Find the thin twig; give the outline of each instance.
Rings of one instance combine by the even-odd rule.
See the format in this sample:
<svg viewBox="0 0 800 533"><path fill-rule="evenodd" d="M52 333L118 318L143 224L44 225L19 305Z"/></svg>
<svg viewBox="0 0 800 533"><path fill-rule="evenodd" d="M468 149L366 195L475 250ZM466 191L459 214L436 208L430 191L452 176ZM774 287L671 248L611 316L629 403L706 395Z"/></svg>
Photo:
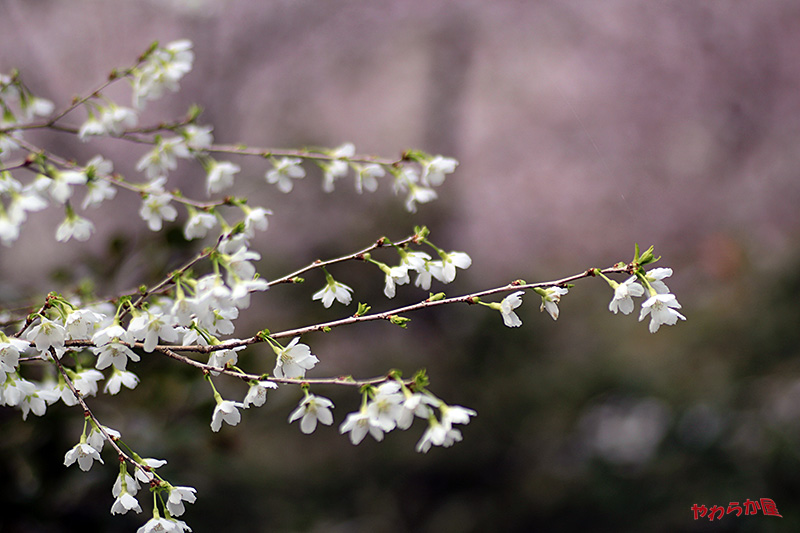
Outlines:
<svg viewBox="0 0 800 533"><path fill-rule="evenodd" d="M411 236L395 242L388 242L383 237L373 244L357 252L336 258L323 261L317 260L310 264L296 271L276 279L269 282L269 286L272 286L284 283L292 283L294 278L308 271L338 263L352 260L363 259L364 254L371 252L371 251L382 247L393 246L402 247L415 240L416 236Z"/></svg>
<svg viewBox="0 0 800 533"><path fill-rule="evenodd" d="M349 376L342 376L330 378L280 378L272 376L265 378L263 374L251 374L227 368L217 367L199 362L187 356L179 354L165 346L157 346L155 350L184 363L207 372L223 374L241 379L244 381L270 381L275 383L299 385L306 384L333 385L342 385L356 387L360 387L364 385L376 385L392 379L389 375L365 379L357 380Z"/></svg>

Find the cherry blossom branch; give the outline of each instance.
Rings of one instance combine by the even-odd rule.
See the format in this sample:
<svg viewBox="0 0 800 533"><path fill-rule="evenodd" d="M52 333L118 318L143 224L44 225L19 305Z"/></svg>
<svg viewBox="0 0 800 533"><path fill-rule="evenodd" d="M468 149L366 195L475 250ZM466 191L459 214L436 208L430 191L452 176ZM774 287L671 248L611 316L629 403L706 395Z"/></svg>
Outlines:
<svg viewBox="0 0 800 533"><path fill-rule="evenodd" d="M47 310L50 306L51 297L49 294L44 303L35 313L29 313L26 318L24 323L20 330L13 334L12 337L19 338L32 324L36 319L39 316Z"/></svg>
<svg viewBox="0 0 800 533"><path fill-rule="evenodd" d="M342 376L330 378L305 378L301 379L291 378L280 378L272 376L267 377L263 374L252 374L228 368L218 367L202 363L184 355L179 354L165 346L158 346L154 349L169 357L199 369L206 373L218 373L241 379L245 381L270 381L274 383L300 385L308 384L313 385L341 385L355 387L361 387L365 385L376 385L393 379L391 374L372 378L357 380L349 376ZM410 385L414 380L408 380L405 384Z"/></svg>
<svg viewBox="0 0 800 533"><path fill-rule="evenodd" d="M15 139L15 142L22 148L26 150L33 155L39 155L64 168L79 169L85 168L22 139ZM228 199L212 202L203 202L184 197L183 195L166 192L173 201L200 209L205 210L225 205L230 205ZM124 180L120 174L116 173L115 174L99 177L107 182L120 188L139 194L146 192L142 186L130 183ZM22 165L23 169L31 166L31 161ZM46 174L45 169L40 169L42 173Z"/></svg>
<svg viewBox="0 0 800 533"><path fill-rule="evenodd" d="M404 155L400 158L395 160L370 156L365 156L361 155L349 157L333 155L308 149L273 149L253 147L248 147L241 145L214 144L204 149L212 153L221 153L235 155L241 155L256 156L264 158L277 157L293 157L310 160L327 161L341 160L355 163L376 164L384 166L400 166L403 162L410 161Z"/></svg>
<svg viewBox="0 0 800 533"><path fill-rule="evenodd" d="M416 242L418 237L415 235L395 242L388 242L385 237L378 239L375 243L360 251L329 260L317 260L306 266L282 277L268 282L269 286L272 286L285 283L293 283L296 277L308 271L351 260L363 260L363 255L376 249L389 246L393 246L402 247L412 242Z"/></svg>
<svg viewBox="0 0 800 533"><path fill-rule="evenodd" d="M77 400L83 409L85 417L90 417L96 427L117 453L119 457L141 471L147 478L150 483L155 482L155 476L143 465L137 462L124 451L119 446L91 410L81 394L74 385L56 354L55 350L51 346L50 354L66 384Z"/></svg>
<svg viewBox="0 0 800 533"><path fill-rule="evenodd" d="M161 281L152 287L140 292L139 298L128 307L127 307L119 314L121 319L129 312L130 308L138 308L144 301L148 297L153 294L161 291L174 282L175 277L183 274L203 259L211 255L217 249L224 239L229 237L228 233L219 236L216 243L213 247L207 248L198 254L192 259L176 270L174 270L166 277Z"/></svg>
<svg viewBox="0 0 800 533"><path fill-rule="evenodd" d="M298 336L308 333L326 330L341 326L378 320L390 320L403 314L437 306L458 303L474 304L478 298L494 294L529 289L562 286L583 278L596 276L595 269L589 269L581 273L565 277L557 280L533 283L526 283L520 280L501 286L456 297L437 299L429 298L420 302L382 312L362 315L355 315L341 319L268 334L269 337L274 339ZM173 345L165 346L159 345L155 348L168 348L174 351L205 353L251 345L264 342L264 334L259 334L246 339L225 341L215 345ZM604 274L618 274L625 273L630 274L633 270L633 264L615 266L596 270Z"/></svg>
<svg viewBox="0 0 800 533"><path fill-rule="evenodd" d="M433 299L429 298L418 303L378 313L360 315L304 327L268 334L273 338L279 338L292 337L315 331L320 331L346 325L377 320L389 320L393 317L407 313L437 306L458 303L475 304L477 298L494 294L518 290L562 286L583 278L595 276L595 269L588 269L587 271L552 281L532 283L525 283L520 280L498 287L451 298ZM633 268L629 265L615 266L600 270L604 274L630 273ZM222 343L222 348L214 347L220 349L235 347L234 343ZM242 341L252 345L251 339L247 339Z"/></svg>

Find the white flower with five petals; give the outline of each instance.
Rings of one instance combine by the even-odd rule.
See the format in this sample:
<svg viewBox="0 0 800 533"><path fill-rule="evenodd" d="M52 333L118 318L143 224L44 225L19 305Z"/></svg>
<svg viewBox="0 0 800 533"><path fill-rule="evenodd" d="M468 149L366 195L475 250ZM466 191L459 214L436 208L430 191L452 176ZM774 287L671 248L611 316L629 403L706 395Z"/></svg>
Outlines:
<svg viewBox="0 0 800 533"><path fill-rule="evenodd" d="M382 441L384 437L384 431L377 422L366 409L362 408L361 410L348 414L345 420L340 427L340 433L350 433L350 439L353 445L357 445L363 440L367 433L371 434L376 441Z"/></svg>
<svg viewBox="0 0 800 533"><path fill-rule="evenodd" d="M232 426L237 425L241 419L241 415L238 409L244 407L242 403L219 399L212 415L211 427L212 431L217 432L220 430L223 421Z"/></svg>
<svg viewBox="0 0 800 533"><path fill-rule="evenodd" d="M275 368L272 373L279 378L288 378L301 379L305 377L305 372L313 368L319 361L317 357L312 354L309 346L305 344L298 344L300 337L295 337L285 348L272 347L277 355Z"/></svg>
<svg viewBox="0 0 800 533"><path fill-rule="evenodd" d="M329 308L335 299L344 305L350 304L352 297L352 288L344 284L335 281L332 277L328 277L326 285L312 296L312 300L321 300L325 308Z"/></svg>
<svg viewBox="0 0 800 533"><path fill-rule="evenodd" d="M264 405L267 399L267 391L271 389L277 389L277 384L271 381L266 380L264 381L258 381L252 382L243 402L244 407L248 408L252 405L258 407Z"/></svg>
<svg viewBox="0 0 800 533"><path fill-rule="evenodd" d="M614 295L608 307L615 315L619 311L626 315L631 313L634 308L634 303L631 297L638 297L644 295L644 289L640 284L636 283L636 278L632 277L622 283L616 285Z"/></svg>
<svg viewBox="0 0 800 533"><path fill-rule="evenodd" d="M80 443L76 445L65 454L64 465L69 466L77 461L81 470L85 471L89 471L94 461L99 461L102 465L103 461L96 449L86 443Z"/></svg>
<svg viewBox="0 0 800 533"><path fill-rule="evenodd" d="M305 434L310 434L315 430L318 422L325 425L331 425L333 422L333 416L330 409L334 407L333 402L327 398L308 393L303 399L298 406L290 415L288 421L290 423L296 420L300 419L300 429Z"/></svg>
<svg viewBox="0 0 800 533"><path fill-rule="evenodd" d="M227 161L219 162L213 159L208 169L206 186L208 195L222 191L232 186L234 182L234 176L241 170L240 166Z"/></svg>
<svg viewBox="0 0 800 533"><path fill-rule="evenodd" d="M273 184L277 184L278 189L282 192L289 193L293 188L293 183L292 179L300 179L305 177L306 173L301 165L301 159L285 157L279 160L273 161L274 168L268 171L265 176L268 183Z"/></svg>
<svg viewBox="0 0 800 533"><path fill-rule="evenodd" d="M662 324L669 325L673 325L677 323L678 319L686 320L685 316L677 311L681 306L673 294L668 293L666 294L655 294L643 303L639 319L641 322L646 316L650 315L651 320L649 326L649 331L654 334Z"/></svg>

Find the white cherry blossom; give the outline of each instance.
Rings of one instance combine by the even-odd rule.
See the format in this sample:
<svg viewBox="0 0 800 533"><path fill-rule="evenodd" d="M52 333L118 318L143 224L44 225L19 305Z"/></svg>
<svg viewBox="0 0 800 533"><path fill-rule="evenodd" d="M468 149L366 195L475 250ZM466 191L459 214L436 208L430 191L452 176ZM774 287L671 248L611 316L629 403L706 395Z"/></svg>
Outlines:
<svg viewBox="0 0 800 533"><path fill-rule="evenodd" d="M245 224L244 236L251 238L255 235L255 230L266 231L268 227L268 220L267 215L273 215L272 211L261 207L251 208L243 206L245 213L244 226Z"/></svg>
<svg viewBox="0 0 800 533"><path fill-rule="evenodd" d="M147 222L148 226L151 231L161 231L163 220L170 221L174 221L177 217L177 211L170 203L172 199L171 195L165 193L147 194L143 200L139 213L141 218Z"/></svg>
<svg viewBox="0 0 800 533"><path fill-rule="evenodd" d="M124 478L125 484L125 490L134 496L140 489L139 481L134 477L129 474L125 468ZM116 497L123 493L123 476L121 471L115 481L112 487L112 495Z"/></svg>
<svg viewBox="0 0 800 533"><path fill-rule="evenodd" d="M204 212L194 211L184 226L184 236L187 240L191 240L205 237L210 229L217 225L217 219L213 214Z"/></svg>
<svg viewBox="0 0 800 533"><path fill-rule="evenodd" d="M404 430L410 427L415 417L427 419L433 415L432 407L437 407L443 403L439 400L431 396L417 392L414 393L404 390L404 400L402 404L402 410L397 420L397 427Z"/></svg>
<svg viewBox="0 0 800 533"><path fill-rule="evenodd" d="M227 400L219 400L212 415L211 427L212 431L217 432L220 430L223 421L232 426L237 425L241 419L241 415L238 409L245 407L241 402L235 402Z"/></svg>
<svg viewBox="0 0 800 533"><path fill-rule="evenodd" d="M194 124L190 124L181 130L181 133L186 141L186 145L192 149L197 150L202 150L210 147L214 141L212 132L214 127L210 126L198 126Z"/></svg>
<svg viewBox="0 0 800 533"><path fill-rule="evenodd" d="M643 303L639 319L641 322L646 316L650 315L651 320L649 326L649 331L654 334L662 324L667 325L673 325L677 323L678 319L686 320L685 316L677 311L681 306L673 294L668 293L666 294L655 294Z"/></svg>
<svg viewBox="0 0 800 533"><path fill-rule="evenodd" d="M408 266L402 264L394 267L387 267L386 271L383 268L385 275L385 279L384 294L389 298L393 298L396 293L396 286L405 284L411 282L408 273Z"/></svg>
<svg viewBox="0 0 800 533"><path fill-rule="evenodd" d="M66 242L73 238L79 241L87 241L94 230L94 226L92 222L73 213L69 213L64 220L58 227L56 231L56 240L60 242Z"/></svg>
<svg viewBox="0 0 800 533"><path fill-rule="evenodd" d="M126 491L127 492L121 492L116 498L111 508L111 514L125 514L129 511L132 510L138 513L142 511L141 507L137 499L133 495Z"/></svg>
<svg viewBox="0 0 800 533"><path fill-rule="evenodd" d="M430 419L428 427L418 443L416 447L416 451L424 453L428 452L432 445L447 447L451 447L454 443L462 440L461 432L457 429L445 426L434 419Z"/></svg>
<svg viewBox="0 0 800 533"><path fill-rule="evenodd" d="M667 285L662 280L672 275L673 271L671 268L659 267L646 272L645 279L649 282L651 287L659 294L668 294L670 291Z"/></svg>
<svg viewBox="0 0 800 533"><path fill-rule="evenodd" d="M350 305L352 298L352 288L346 285L336 281L330 278L324 287L312 296L312 300L321 300L325 308L330 308L334 300L334 299L345 305Z"/></svg>
<svg viewBox="0 0 800 533"><path fill-rule="evenodd" d="M365 189L370 192L376 191L378 187L378 178L385 176L385 171L383 167L377 164L369 164L357 169L355 186L357 193L361 194Z"/></svg>
<svg viewBox="0 0 800 533"><path fill-rule="evenodd" d="M179 533L184 531L178 523L179 521L158 517L153 517L144 524L144 525L137 529L137 533Z"/></svg>
<svg viewBox="0 0 800 533"><path fill-rule="evenodd" d="M439 186L444 182L446 175L454 172L457 165L458 161L452 158L438 155L429 161L423 163L423 172L421 178L421 183L432 186Z"/></svg>
<svg viewBox="0 0 800 533"><path fill-rule="evenodd" d="M433 276L440 281L444 283L450 283L456 278L456 268L465 269L469 268L472 262L471 257L467 254L463 252L452 252L448 253L440 252L441 260L431 262L428 266Z"/></svg>
<svg viewBox="0 0 800 533"><path fill-rule="evenodd" d="M100 370L104 369L112 365L119 370L124 371L129 359L137 363L141 358L124 344L112 341L102 346L91 349L97 356L96 368Z"/></svg>
<svg viewBox="0 0 800 533"><path fill-rule="evenodd" d="M165 89L174 92L178 90L180 81L184 75L191 71L194 58L191 40L179 40L167 44L165 47L156 49L149 55L144 65L135 72L133 83L133 104L138 109L142 109L146 101L160 99Z"/></svg>
<svg viewBox="0 0 800 533"><path fill-rule="evenodd" d="M268 183L273 184L277 184L278 189L282 192L289 193L293 188L293 179L299 179L304 178L306 174L304 169L301 165L301 159L295 158L284 157L279 160L273 160L273 168L266 173L265 177Z"/></svg>
<svg viewBox="0 0 800 533"><path fill-rule="evenodd" d="M547 311L550 316L555 320L557 320L559 316L559 309L557 304L559 303L562 296L568 293L568 289L560 287L554 286L546 289L538 289L537 292L542 296L542 303L540 307L540 311Z"/></svg>
<svg viewBox="0 0 800 533"><path fill-rule="evenodd" d="M138 117L135 111L129 108L117 105L112 102L102 109L100 117L100 121L105 129L105 132L114 135L119 135L128 129L136 126L138 122Z"/></svg>
<svg viewBox="0 0 800 533"><path fill-rule="evenodd" d="M15 372L19 362L19 355L29 347L29 343L23 340L11 337L7 337L5 334L0 332L0 386L6 379L6 375Z"/></svg>
<svg viewBox="0 0 800 533"><path fill-rule="evenodd" d="M144 465L147 469L151 470L159 468L167 463L167 461L158 459L150 458L145 458L143 459L137 459L137 463ZM149 485L150 481L148 477L140 468L136 468L134 475L137 480L145 485Z"/></svg>
<svg viewBox="0 0 800 533"><path fill-rule="evenodd" d="M616 285L614 295L608 307L615 315L619 311L626 315L631 313L634 308L634 303L632 297L641 297L644 293L644 289L640 284L636 283L636 277L632 277L622 283Z"/></svg>
<svg viewBox="0 0 800 533"><path fill-rule="evenodd" d="M283 349L274 348L277 354L276 363L273 373L277 378L290 378L301 379L305 377L305 372L313 368L319 360L318 358L311 353L310 347L305 344L298 344L300 337L296 337Z"/></svg>
<svg viewBox="0 0 800 533"><path fill-rule="evenodd" d="M65 324L66 337L73 340L91 338L99 324L106 318L105 315L96 312L89 309L76 309L68 315Z"/></svg>
<svg viewBox="0 0 800 533"><path fill-rule="evenodd" d="M409 188L409 193L406 200L405 205L408 212L415 213L417 209L416 203L428 203L438 198L438 194L433 189L415 184L411 184Z"/></svg>
<svg viewBox="0 0 800 533"><path fill-rule="evenodd" d="M159 313L154 313L148 312L139 315L130 320L127 331L130 337L137 340L144 340L143 349L149 353L153 351L160 338L168 342L175 342L178 338L178 334L172 324L172 316Z"/></svg>
<svg viewBox="0 0 800 533"><path fill-rule="evenodd" d="M518 308L522 303L522 299L521 297L524 293L524 291L517 291L510 294L503 299L500 303L500 309L504 323L507 327L518 327L522 325L522 321L515 312L514 309Z"/></svg>
<svg viewBox="0 0 800 533"><path fill-rule="evenodd" d="M382 441L384 437L384 431L373 417L372 418L365 408L358 411L348 414L344 422L340 427L340 433L350 433L350 439L353 445L357 445L363 440L367 433L371 434L376 441Z"/></svg>
<svg viewBox="0 0 800 533"><path fill-rule="evenodd" d="M99 452L102 452L106 439L106 435L97 427L93 426L91 431L86 440L87 443ZM103 430L112 438L120 438L120 433L113 429L103 426Z"/></svg>
<svg viewBox="0 0 800 533"><path fill-rule="evenodd" d="M27 340L34 342L37 350L44 354L48 352L51 346L55 351L59 359L65 350L64 344L66 336L66 330L63 326L45 317L42 317L39 324L30 329L26 336Z"/></svg>
<svg viewBox="0 0 800 533"><path fill-rule="evenodd" d="M115 367L111 376L106 382L104 389L104 392L108 394L115 395L119 393L122 385L132 390L139 384L139 378L135 374L129 371L121 371Z"/></svg>
<svg viewBox="0 0 800 533"><path fill-rule="evenodd" d="M185 486L169 486L169 495L167 503L167 508L171 516L181 516L185 511L183 502L194 503L196 500L196 488Z"/></svg>
<svg viewBox="0 0 800 533"><path fill-rule="evenodd" d="M348 162L342 159L336 159L322 165L323 171L323 190L326 192L332 192L334 189L334 181L346 175L349 167ZM346 143L331 151L329 155L335 158L351 158L355 153L355 146L351 143Z"/></svg>
<svg viewBox="0 0 800 533"><path fill-rule="evenodd" d="M404 397L400 391L401 385L395 381L389 381L378 386L370 402L367 403L366 411L373 423L375 425L385 432L393 430L397 425L397 421L402 414Z"/></svg>
<svg viewBox="0 0 800 533"><path fill-rule="evenodd" d="M103 465L103 461L98 451L87 443L80 443L76 445L65 454L64 465L68 467L77 461L81 470L85 471L89 471L94 461L98 461Z"/></svg>
<svg viewBox="0 0 800 533"><path fill-rule="evenodd" d="M50 179L47 189L51 197L56 201L63 204L67 202L71 197L73 193L72 185L84 185L87 181L87 174L83 171L76 171L71 170L67 171L56 172Z"/></svg>
<svg viewBox="0 0 800 533"><path fill-rule="evenodd" d="M222 191L232 186L234 182L234 176L241 170L240 166L227 161L219 162L213 159L208 169L206 185L208 195Z"/></svg>
<svg viewBox="0 0 800 533"><path fill-rule="evenodd" d="M268 380L266 381L260 381L252 382L244 399L243 404L245 408L249 408L252 405L258 407L263 406L267 399L267 393L269 389L277 389L277 384Z"/></svg>
<svg viewBox="0 0 800 533"><path fill-rule="evenodd" d="M86 183L86 193L81 205L82 209L86 209L90 207L98 207L103 201L112 199L116 196L117 190L108 182L102 179L95 179Z"/></svg>
<svg viewBox="0 0 800 533"><path fill-rule="evenodd" d="M441 412L441 424L446 427L450 427L454 424L468 424L471 418L477 415L476 411L461 406L441 404L439 408Z"/></svg>
<svg viewBox="0 0 800 533"><path fill-rule="evenodd" d="M160 139L154 148L149 151L137 162L136 171L144 171L149 180L164 176L169 172L177 168L177 158L191 158L192 156L187 145L182 137L173 137L166 139Z"/></svg>
<svg viewBox="0 0 800 533"><path fill-rule="evenodd" d="M318 422L325 425L331 425L333 422L333 416L330 409L334 407L333 403L327 398L308 393L301 401L299 405L290 415L288 421L290 423L296 420L300 419L300 429L305 434L310 434L315 430Z"/></svg>

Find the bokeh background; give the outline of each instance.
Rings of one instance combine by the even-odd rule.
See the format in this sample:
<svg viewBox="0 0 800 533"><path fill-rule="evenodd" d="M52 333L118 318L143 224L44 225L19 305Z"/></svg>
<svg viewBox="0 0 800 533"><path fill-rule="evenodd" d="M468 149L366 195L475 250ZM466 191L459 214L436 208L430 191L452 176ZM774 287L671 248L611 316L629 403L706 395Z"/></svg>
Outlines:
<svg viewBox="0 0 800 533"><path fill-rule="evenodd" d="M393 157L409 147L456 157L461 165L439 190L440 199L409 216L386 183L373 195L358 196L344 179L332 195L322 194L314 171L286 197L264 182L265 161L241 158L236 193L273 210L269 230L256 240L262 275L275 278L315 259L350 253L382 235L403 238L416 223L430 226L433 241L446 249L469 251L475 263L444 290L453 295L505 284L511 280L543 281L632 258L633 244L655 245L688 320L652 335L634 316L614 316L606 310L611 290L600 280L583 280L563 299L558 322L539 312L535 294L519 309L524 327L508 330L495 312L480 308L446 308L414 315L408 330L377 323L304 338L322 361L310 375L379 375L387 370L428 368L435 394L480 413L463 431L464 442L422 455L413 451L424 425L354 447L335 429L360 402L352 390L316 389L335 401L336 424L306 437L285 422L301 394L290 387L272 393L266 407L245 412L242 424L213 435L207 425L214 404L208 386L194 371L155 357L142 360L139 374L150 377L135 390L90 402L104 423L117 429L140 454L170 460L162 474L175 484L196 486L200 496L183 517L195 531L369 532L580 531L797 531L800 526L800 105L800 5L793 0L696 2L569 1L244 1L3 0L0 4L0 73L18 67L34 92L63 105L101 82L112 68L130 64L153 40L192 39L197 60L181 91L149 106L143 122L182 115L191 103L201 104L219 142L268 147L333 146L352 141L360 153ZM92 277L98 294L108 295L155 280L203 245L181 241L179 224L153 235L137 222L138 198L120 193L111 210L88 213L99 231L88 244L54 244L52 235L63 214L51 210L33 218L14 249L0 249L0 307L13 307L54 289L65 290ZM62 466L62 456L80 436L81 412L53 405L44 418L21 423L18 411L0 410L0 531L132 531L148 516L110 517L114 456L88 473ZM353 314L353 308L326 310L309 298L324 282L312 274L304 286L282 286L254 298L253 308L238 323L241 337L266 326L274 331ZM141 148L113 141L82 144L60 134L29 137L81 162L99 153L114 159L116 171L132 177ZM394 302L384 300L380 273L358 263L331 271L377 309L421 299L421 292L404 286ZM771 497L784 518L755 516L692 520L692 504L720 505ZM185 163L169 179L191 196L204 196L203 170ZM254 346L239 358L250 368L270 371L269 352ZM218 380L224 397L244 395L243 386Z"/></svg>

